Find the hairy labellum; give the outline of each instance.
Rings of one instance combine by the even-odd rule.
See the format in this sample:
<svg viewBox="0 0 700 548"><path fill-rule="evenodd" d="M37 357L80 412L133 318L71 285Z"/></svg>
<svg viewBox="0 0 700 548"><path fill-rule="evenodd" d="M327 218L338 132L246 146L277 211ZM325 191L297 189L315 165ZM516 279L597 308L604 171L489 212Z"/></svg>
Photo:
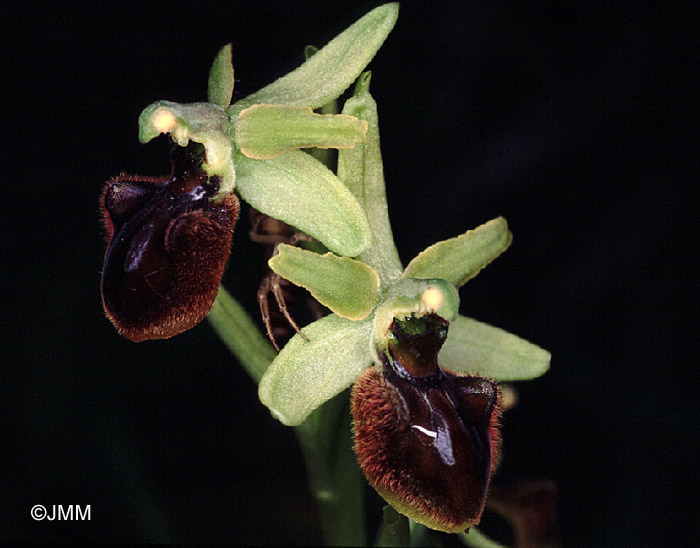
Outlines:
<svg viewBox="0 0 700 548"><path fill-rule="evenodd" d="M355 384L352 396L352 409L354 421L355 447L362 470L380 495L399 511L415 521L432 528L448 532L458 532L478 523L482 513L490 479L500 448L498 429L499 409L499 392L495 381L482 377L456 374L441 369L437 363L437 355L446 337L448 322L432 314L421 318L412 318L404 322L395 319L389 331L388 357L384 355L383 362L365 371Z"/></svg>
<svg viewBox="0 0 700 548"><path fill-rule="evenodd" d="M102 274L101 291L105 313L122 335L133 341L169 338L194 326L207 315L217 294L220 281L228 259L233 231L239 212L239 201L235 195L217 196L219 185L218 176L209 177L201 168L202 156L175 145L171 154L173 169L170 177L147 177L121 175L108 182L102 196L102 208L108 243Z"/></svg>

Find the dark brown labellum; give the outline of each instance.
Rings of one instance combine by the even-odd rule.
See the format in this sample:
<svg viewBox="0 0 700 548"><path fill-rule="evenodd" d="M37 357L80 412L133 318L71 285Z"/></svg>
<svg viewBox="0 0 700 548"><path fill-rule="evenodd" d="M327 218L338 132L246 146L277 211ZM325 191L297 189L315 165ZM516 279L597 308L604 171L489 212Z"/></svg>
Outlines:
<svg viewBox="0 0 700 548"><path fill-rule="evenodd" d="M102 196L102 208L108 243L102 274L101 291L105 313L122 335L133 341L168 338L191 328L204 318L213 304L229 255L233 230L239 214L239 200L234 194L218 197L219 177L208 177L201 168L202 156L174 144L171 158L173 167L171 177L147 177L121 175L108 182Z"/></svg>
<svg viewBox="0 0 700 548"><path fill-rule="evenodd" d="M498 432L499 394L497 384L488 378L451 373L438 367L437 356L447 334L447 322L434 314L392 323L389 334L389 358L364 372L355 384L352 399L356 451L361 468L374 488L395 508L415 521L432 528L448 532L461 531L478 523L482 513L490 479L501 446Z"/></svg>

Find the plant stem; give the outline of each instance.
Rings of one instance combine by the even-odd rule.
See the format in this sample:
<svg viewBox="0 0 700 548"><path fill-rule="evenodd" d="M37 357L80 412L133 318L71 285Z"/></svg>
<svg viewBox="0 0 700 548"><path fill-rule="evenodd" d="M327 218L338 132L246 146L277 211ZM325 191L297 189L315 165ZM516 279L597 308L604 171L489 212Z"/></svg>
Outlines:
<svg viewBox="0 0 700 548"><path fill-rule="evenodd" d="M347 391L330 400L314 411L296 431L305 459L311 490L319 505L324 538L329 545L349 545L358 546L365 545L364 480L359 470L352 448L352 437L350 429L349 399ZM208 317L212 326L222 340L257 384L277 353L258 328L241 304L222 287Z"/></svg>
<svg viewBox="0 0 700 548"><path fill-rule="evenodd" d="M234 355L257 384L277 352L261 333L252 319L240 303L227 292L221 285L219 292L210 312L208 318L212 326L224 343Z"/></svg>
<svg viewBox="0 0 700 548"><path fill-rule="evenodd" d="M336 546L363 546L366 542L364 499L364 490L365 482L358 467L355 455L352 449L352 437L350 428L349 400L347 391L333 398L314 411L309 418L295 429L305 458L311 490L319 505L324 537L326 544Z"/></svg>
<svg viewBox="0 0 700 548"><path fill-rule="evenodd" d="M467 546L474 548L507 548L503 545L490 539L474 526L468 532L464 531L458 534L461 541Z"/></svg>
<svg viewBox="0 0 700 548"><path fill-rule="evenodd" d="M411 535L409 522L408 518L398 513L393 507L386 505L383 509L383 519L374 547L410 546Z"/></svg>

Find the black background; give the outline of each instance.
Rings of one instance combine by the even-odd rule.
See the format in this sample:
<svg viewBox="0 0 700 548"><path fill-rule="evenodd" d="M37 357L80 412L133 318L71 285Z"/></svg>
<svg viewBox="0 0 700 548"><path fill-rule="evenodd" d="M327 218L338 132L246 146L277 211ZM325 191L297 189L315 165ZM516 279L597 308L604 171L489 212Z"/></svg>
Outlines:
<svg viewBox="0 0 700 548"><path fill-rule="evenodd" d="M504 214L515 237L510 250L461 290L463 313L513 332L552 351L552 368L543 378L519 384L521 404L504 418L504 475L554 479L560 488L559 529L563 546L692 546L697 515L698 347L697 198L689 191L699 180L690 166L698 149L689 144L697 95L697 66L684 56L697 49L698 28L685 14L651 4L539 4L514 7L492 2L412 2L402 5L397 26L373 62L372 92L378 103L390 212L399 251L405 263L426 246ZM232 41L236 80L235 101L299 65L305 44L321 45L377 4L360 1L329 9L326 2L258 2L128 4L3 2L0 8L2 31L2 333L2 483L0 487L0 540L76 540L242 544L318 543L321 537L294 434L273 419L257 399L256 388L205 323L172 340L134 344L120 338L101 312L99 285L103 248L97 203L103 181L122 171L157 175L169 171L164 138L143 147L137 140L137 118L142 108L159 99L188 102L205 100L208 68L219 47ZM262 272L260 250L247 240L247 218L238 226L225 285L254 312L254 292ZM28 513L34 504L91 504L91 522L34 522Z"/></svg>

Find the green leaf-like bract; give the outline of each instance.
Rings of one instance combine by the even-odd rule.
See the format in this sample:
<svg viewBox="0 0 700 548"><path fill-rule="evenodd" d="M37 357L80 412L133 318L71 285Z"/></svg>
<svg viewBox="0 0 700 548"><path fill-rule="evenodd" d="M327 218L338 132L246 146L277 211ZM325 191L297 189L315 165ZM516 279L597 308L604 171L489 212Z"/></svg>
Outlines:
<svg viewBox="0 0 700 548"><path fill-rule="evenodd" d="M428 247L413 259L405 269L403 277L408 278L440 278L448 280L456 287L460 287L477 274L482 269L501 254L510 244L512 236L508 229L506 221L503 217L499 217L484 224L457 237L439 242Z"/></svg>
<svg viewBox="0 0 700 548"><path fill-rule="evenodd" d="M356 321L366 318L380 301L379 276L371 267L362 262L346 257L340 257L331 253L322 255L295 247L283 244L278 247L278 254L270 259L269 265L279 275L295 284L307 289L315 299L341 317Z"/></svg>
<svg viewBox="0 0 700 548"><path fill-rule="evenodd" d="M450 370L482 374L500 381L525 380L540 376L548 370L551 357L549 352L519 337L503 330L464 316L458 316L449 326L448 337L439 355L440 366Z"/></svg>
<svg viewBox="0 0 700 548"><path fill-rule="evenodd" d="M208 101L217 105L223 108L227 108L230 104L234 86L234 72L232 62L231 44L227 44L218 53L213 63L209 74L208 89Z"/></svg>
<svg viewBox="0 0 700 548"><path fill-rule="evenodd" d="M286 345L268 368L260 382L259 389L260 399L282 423L291 426L299 425L314 409L352 384L358 376L371 362L369 343L372 326L371 317L357 323L334 315L329 315L301 329L310 341L305 341L298 333Z"/></svg>
<svg viewBox="0 0 700 548"><path fill-rule="evenodd" d="M308 154L300 151L292 151L271 160L252 160L236 150L234 156L237 177L236 186L242 198L258 210L288 224L317 239L329 249L341 255L356 256L370 246L371 232L364 212L352 194L332 172Z"/></svg>
<svg viewBox="0 0 700 548"><path fill-rule="evenodd" d="M364 261L377 271L383 283L390 284L401 277L402 267L394 242L389 220L379 136L377 105L368 91L361 91L347 101L342 112L368 122L368 128L366 142L353 148L339 151L338 160L338 176L353 193L364 209L372 229L373 239L371 246L360 255L359 259ZM361 82L368 86L369 75L365 73L361 78Z"/></svg>
<svg viewBox="0 0 700 548"><path fill-rule="evenodd" d="M368 13L336 37L298 68L265 87L237 102L228 109L229 114L235 114L252 105L263 103L318 108L339 96L348 88L374 56L392 29L398 16L399 3L390 3L378 7Z"/></svg>

